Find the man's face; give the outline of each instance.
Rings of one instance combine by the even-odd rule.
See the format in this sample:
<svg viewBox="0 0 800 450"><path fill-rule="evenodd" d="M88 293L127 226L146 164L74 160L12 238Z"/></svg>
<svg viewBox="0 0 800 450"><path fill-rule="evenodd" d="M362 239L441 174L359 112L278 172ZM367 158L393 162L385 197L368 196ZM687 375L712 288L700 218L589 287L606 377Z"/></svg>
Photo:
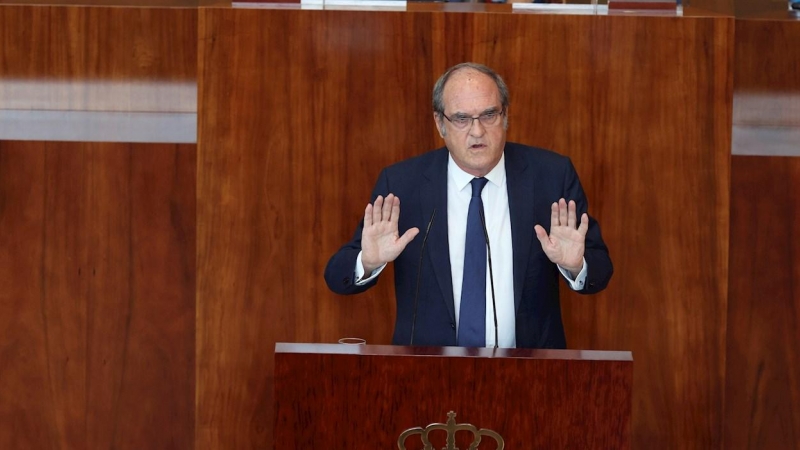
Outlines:
<svg viewBox="0 0 800 450"><path fill-rule="evenodd" d="M497 85L488 75L469 69L463 69L451 75L443 90L444 113L450 120L433 113L436 125L455 163L464 171L477 177L482 177L492 170L500 160L505 144L506 136L505 117L498 117L493 125L485 125L482 120L473 120L463 129L458 128L451 120L457 121L457 118L472 117L494 113L501 114L502 106Z"/></svg>

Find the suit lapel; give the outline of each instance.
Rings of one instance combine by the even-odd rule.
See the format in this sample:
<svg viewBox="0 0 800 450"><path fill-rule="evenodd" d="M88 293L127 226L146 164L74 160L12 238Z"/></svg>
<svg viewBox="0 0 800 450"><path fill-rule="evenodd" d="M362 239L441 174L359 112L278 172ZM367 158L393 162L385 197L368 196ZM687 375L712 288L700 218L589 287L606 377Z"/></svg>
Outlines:
<svg viewBox="0 0 800 450"><path fill-rule="evenodd" d="M442 149L432 165L424 173L425 180L420 188L421 204L421 212L425 227L430 219L432 212L436 209L436 215L431 228L427 244L427 255L432 263L433 271L450 315L451 320L455 321L451 268L449 254L447 208L447 172L448 154L446 149ZM426 232L422 228L421 233Z"/></svg>
<svg viewBox="0 0 800 450"><path fill-rule="evenodd" d="M519 150L510 145L506 145L505 152L505 159L507 179L507 184L512 235L515 312L519 308L525 275L530 254L531 242L535 235L534 228L534 179L531 168Z"/></svg>

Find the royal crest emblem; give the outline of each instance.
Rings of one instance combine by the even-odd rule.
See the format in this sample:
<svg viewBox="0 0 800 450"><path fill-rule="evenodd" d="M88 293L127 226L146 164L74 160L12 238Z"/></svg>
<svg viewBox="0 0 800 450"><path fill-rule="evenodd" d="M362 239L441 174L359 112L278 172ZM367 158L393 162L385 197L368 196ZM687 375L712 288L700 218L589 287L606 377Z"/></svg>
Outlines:
<svg viewBox="0 0 800 450"><path fill-rule="evenodd" d="M487 429L480 429L470 424L456 424L455 419L456 413L451 410L448 414L448 419L446 424L438 423L431 424L424 428L419 427L411 428L400 434L397 443L399 450L407 450L405 443L410 436L419 435L424 445L423 450L435 450L430 441L430 436L433 432L446 431L446 439L447 446L441 450L459 450L455 443L456 432L460 431L464 431L472 433L473 438L468 450L477 450L483 438L486 437L493 439L496 443L496 450L504 450L504 440L497 432Z"/></svg>

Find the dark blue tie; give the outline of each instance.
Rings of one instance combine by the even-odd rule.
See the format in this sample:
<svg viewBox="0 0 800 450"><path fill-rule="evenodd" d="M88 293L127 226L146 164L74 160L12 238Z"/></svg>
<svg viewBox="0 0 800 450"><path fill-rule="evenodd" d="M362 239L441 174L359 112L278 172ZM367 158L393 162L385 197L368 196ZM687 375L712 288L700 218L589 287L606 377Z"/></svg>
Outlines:
<svg viewBox="0 0 800 450"><path fill-rule="evenodd" d="M486 243L481 220L482 205L481 192L488 180L484 178L475 178L471 181L472 187L472 196L468 211L464 261L464 267L457 342L459 346L470 347L485 347L486 327L485 323L486 317Z"/></svg>

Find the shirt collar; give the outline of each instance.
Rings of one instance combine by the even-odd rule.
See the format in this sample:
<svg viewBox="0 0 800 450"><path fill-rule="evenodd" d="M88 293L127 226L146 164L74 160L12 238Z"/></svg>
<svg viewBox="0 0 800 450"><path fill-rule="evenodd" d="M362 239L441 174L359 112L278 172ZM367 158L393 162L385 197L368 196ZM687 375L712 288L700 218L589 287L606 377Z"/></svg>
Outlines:
<svg viewBox="0 0 800 450"><path fill-rule="evenodd" d="M458 191L465 189L471 182L474 176L462 170L455 162L450 154L448 153L448 175L453 180ZM503 152L500 160L492 170L487 174L485 176L490 182L498 187L502 187L505 180L506 173L504 161L505 156Z"/></svg>

